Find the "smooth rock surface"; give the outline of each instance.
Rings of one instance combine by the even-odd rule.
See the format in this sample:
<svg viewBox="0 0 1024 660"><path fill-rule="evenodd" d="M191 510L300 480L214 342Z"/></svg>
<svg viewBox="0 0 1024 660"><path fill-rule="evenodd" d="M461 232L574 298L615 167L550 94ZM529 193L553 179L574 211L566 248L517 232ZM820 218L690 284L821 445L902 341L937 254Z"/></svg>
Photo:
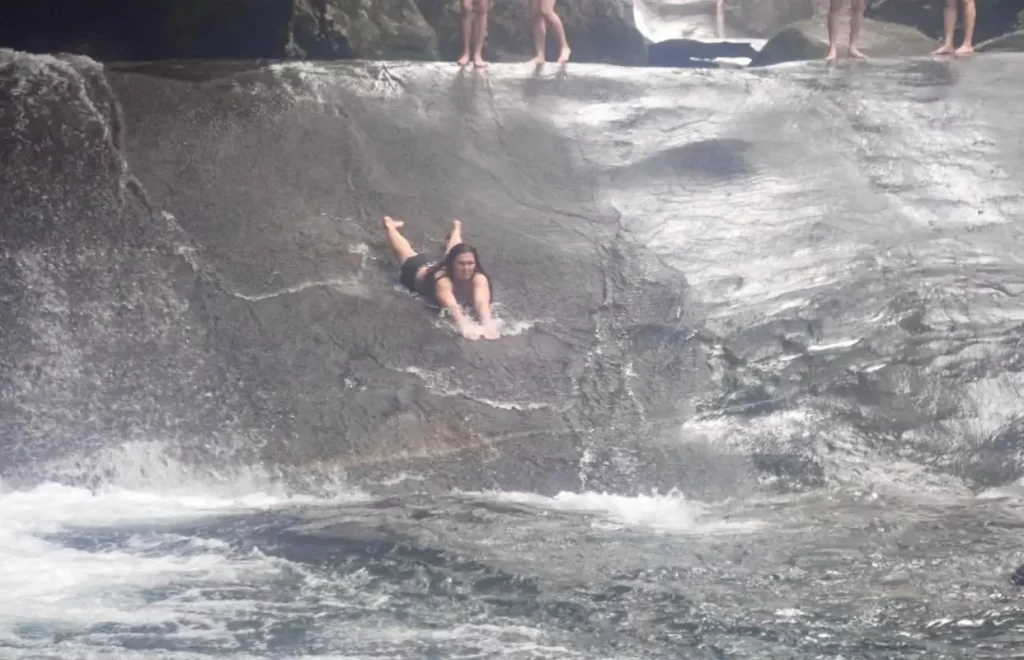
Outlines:
<svg viewBox="0 0 1024 660"><path fill-rule="evenodd" d="M841 70L814 63L737 71L688 71L577 65L565 69L496 64L483 73L447 65L178 63L104 69L91 62L4 52L0 84L10 103L2 117L0 228L4 334L0 338L0 469L5 483L101 480L121 451L170 453L201 471L256 465L306 483L344 472L353 483L392 488L643 493L674 488L703 497L866 480L863 458L990 486L1023 473L1016 456L994 463L987 455L1014 442L1021 406L1022 185L1018 124L1020 55L996 53L962 60L870 61ZM422 302L402 291L379 222L385 212L404 219L415 247L436 254L453 217L461 218L494 280L507 335L496 343L463 341Z"/></svg>

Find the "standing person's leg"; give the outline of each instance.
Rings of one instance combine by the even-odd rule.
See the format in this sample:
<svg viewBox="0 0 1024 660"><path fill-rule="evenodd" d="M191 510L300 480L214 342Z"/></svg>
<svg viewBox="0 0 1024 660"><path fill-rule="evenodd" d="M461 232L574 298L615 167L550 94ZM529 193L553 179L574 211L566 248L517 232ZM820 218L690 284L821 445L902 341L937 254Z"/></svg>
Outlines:
<svg viewBox="0 0 1024 660"><path fill-rule="evenodd" d="M559 53L557 63L565 63L570 59L571 50L568 45L565 34L564 27L560 18L554 10L555 0L541 0L541 12L546 22L550 25L554 32L558 43Z"/></svg>
<svg viewBox="0 0 1024 660"><path fill-rule="evenodd" d="M966 55L974 52L973 45L973 41L976 19L976 11L975 0L963 0L963 39L962 44L955 52L956 55Z"/></svg>
<svg viewBox="0 0 1024 660"><path fill-rule="evenodd" d="M461 30L463 45L463 53L458 62L459 66L464 66L469 63L471 56L471 45L473 21L473 0L461 0L460 7L460 12Z"/></svg>
<svg viewBox="0 0 1024 660"><path fill-rule="evenodd" d="M829 12L827 19L827 25L829 44L829 50L825 59L828 63L834 61L837 57L837 37L839 18L839 14L844 0L830 0Z"/></svg>
<svg viewBox="0 0 1024 660"><path fill-rule="evenodd" d="M864 54L859 50L858 43L864 15L867 3L866 0L851 0L851 14L850 37L848 55L852 58L860 59L865 58Z"/></svg>
<svg viewBox="0 0 1024 660"><path fill-rule="evenodd" d="M483 49L488 30L488 22L489 4L490 0L475 0L476 4L476 17L475 44L473 58L474 66L478 68L485 67L486 63L483 57Z"/></svg>
<svg viewBox="0 0 1024 660"><path fill-rule="evenodd" d="M942 45L931 54L935 55L952 54L954 50L953 40L957 16L957 0L946 0L944 12L944 40Z"/></svg>
<svg viewBox="0 0 1024 660"><path fill-rule="evenodd" d="M534 48L534 57L529 61L534 64L543 64L545 61L546 26L543 11L543 0L528 0L529 6Z"/></svg>

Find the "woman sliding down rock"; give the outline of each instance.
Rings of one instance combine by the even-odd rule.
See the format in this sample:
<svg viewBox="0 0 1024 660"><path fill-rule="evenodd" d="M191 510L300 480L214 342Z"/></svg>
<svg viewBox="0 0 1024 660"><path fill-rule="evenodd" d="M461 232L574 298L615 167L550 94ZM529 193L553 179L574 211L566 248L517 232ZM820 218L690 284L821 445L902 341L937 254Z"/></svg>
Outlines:
<svg viewBox="0 0 1024 660"><path fill-rule="evenodd" d="M491 294L490 279L482 266L476 249L462 241L461 222L454 219L445 248L445 256L442 262L433 262L425 255L416 253L409 242L399 231L404 224L385 215L383 223L390 245L400 264L399 282L412 292L422 295L446 309L465 337L472 340L481 338L496 339L499 335L498 327L491 315ZM480 325L475 324L463 311L462 307L471 305L479 316Z"/></svg>

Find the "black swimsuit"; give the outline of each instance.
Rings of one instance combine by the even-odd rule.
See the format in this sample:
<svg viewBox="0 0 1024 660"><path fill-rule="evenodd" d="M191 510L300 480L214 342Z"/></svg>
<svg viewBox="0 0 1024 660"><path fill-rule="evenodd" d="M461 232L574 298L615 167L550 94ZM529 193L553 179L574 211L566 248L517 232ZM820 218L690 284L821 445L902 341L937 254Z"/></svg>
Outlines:
<svg viewBox="0 0 1024 660"><path fill-rule="evenodd" d="M425 295L431 302L439 307L441 306L440 302L437 300L435 292L436 288L436 280L434 286L429 288L429 293L425 294L416 288L416 275L422 267L432 263L429 257L423 254L415 254L404 261L400 267L399 282L411 292L416 294ZM456 294L456 300L462 307L473 306L472 293L470 292L468 298L459 298ZM488 276L488 281L490 284L490 279Z"/></svg>
<svg viewBox="0 0 1024 660"><path fill-rule="evenodd" d="M415 285L416 275L422 267L429 264L430 260L428 256L424 254L414 254L403 262L400 268L399 278L399 282L409 290L414 293L418 293Z"/></svg>

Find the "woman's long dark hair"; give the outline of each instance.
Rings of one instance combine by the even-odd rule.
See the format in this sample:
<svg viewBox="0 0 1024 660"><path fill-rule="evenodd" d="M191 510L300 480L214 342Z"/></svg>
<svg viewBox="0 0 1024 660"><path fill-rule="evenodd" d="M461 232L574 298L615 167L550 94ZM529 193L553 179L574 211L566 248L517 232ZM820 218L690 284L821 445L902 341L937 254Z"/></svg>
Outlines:
<svg viewBox="0 0 1024 660"><path fill-rule="evenodd" d="M454 267L455 261L459 256L465 253L470 253L474 256L475 264L475 272L484 275L488 281L492 303L494 298L493 281L482 265L477 249L468 243L458 243L451 248L443 260L430 268L428 272L428 277L433 277L438 271L443 271L445 275L451 278L451 273Z"/></svg>

